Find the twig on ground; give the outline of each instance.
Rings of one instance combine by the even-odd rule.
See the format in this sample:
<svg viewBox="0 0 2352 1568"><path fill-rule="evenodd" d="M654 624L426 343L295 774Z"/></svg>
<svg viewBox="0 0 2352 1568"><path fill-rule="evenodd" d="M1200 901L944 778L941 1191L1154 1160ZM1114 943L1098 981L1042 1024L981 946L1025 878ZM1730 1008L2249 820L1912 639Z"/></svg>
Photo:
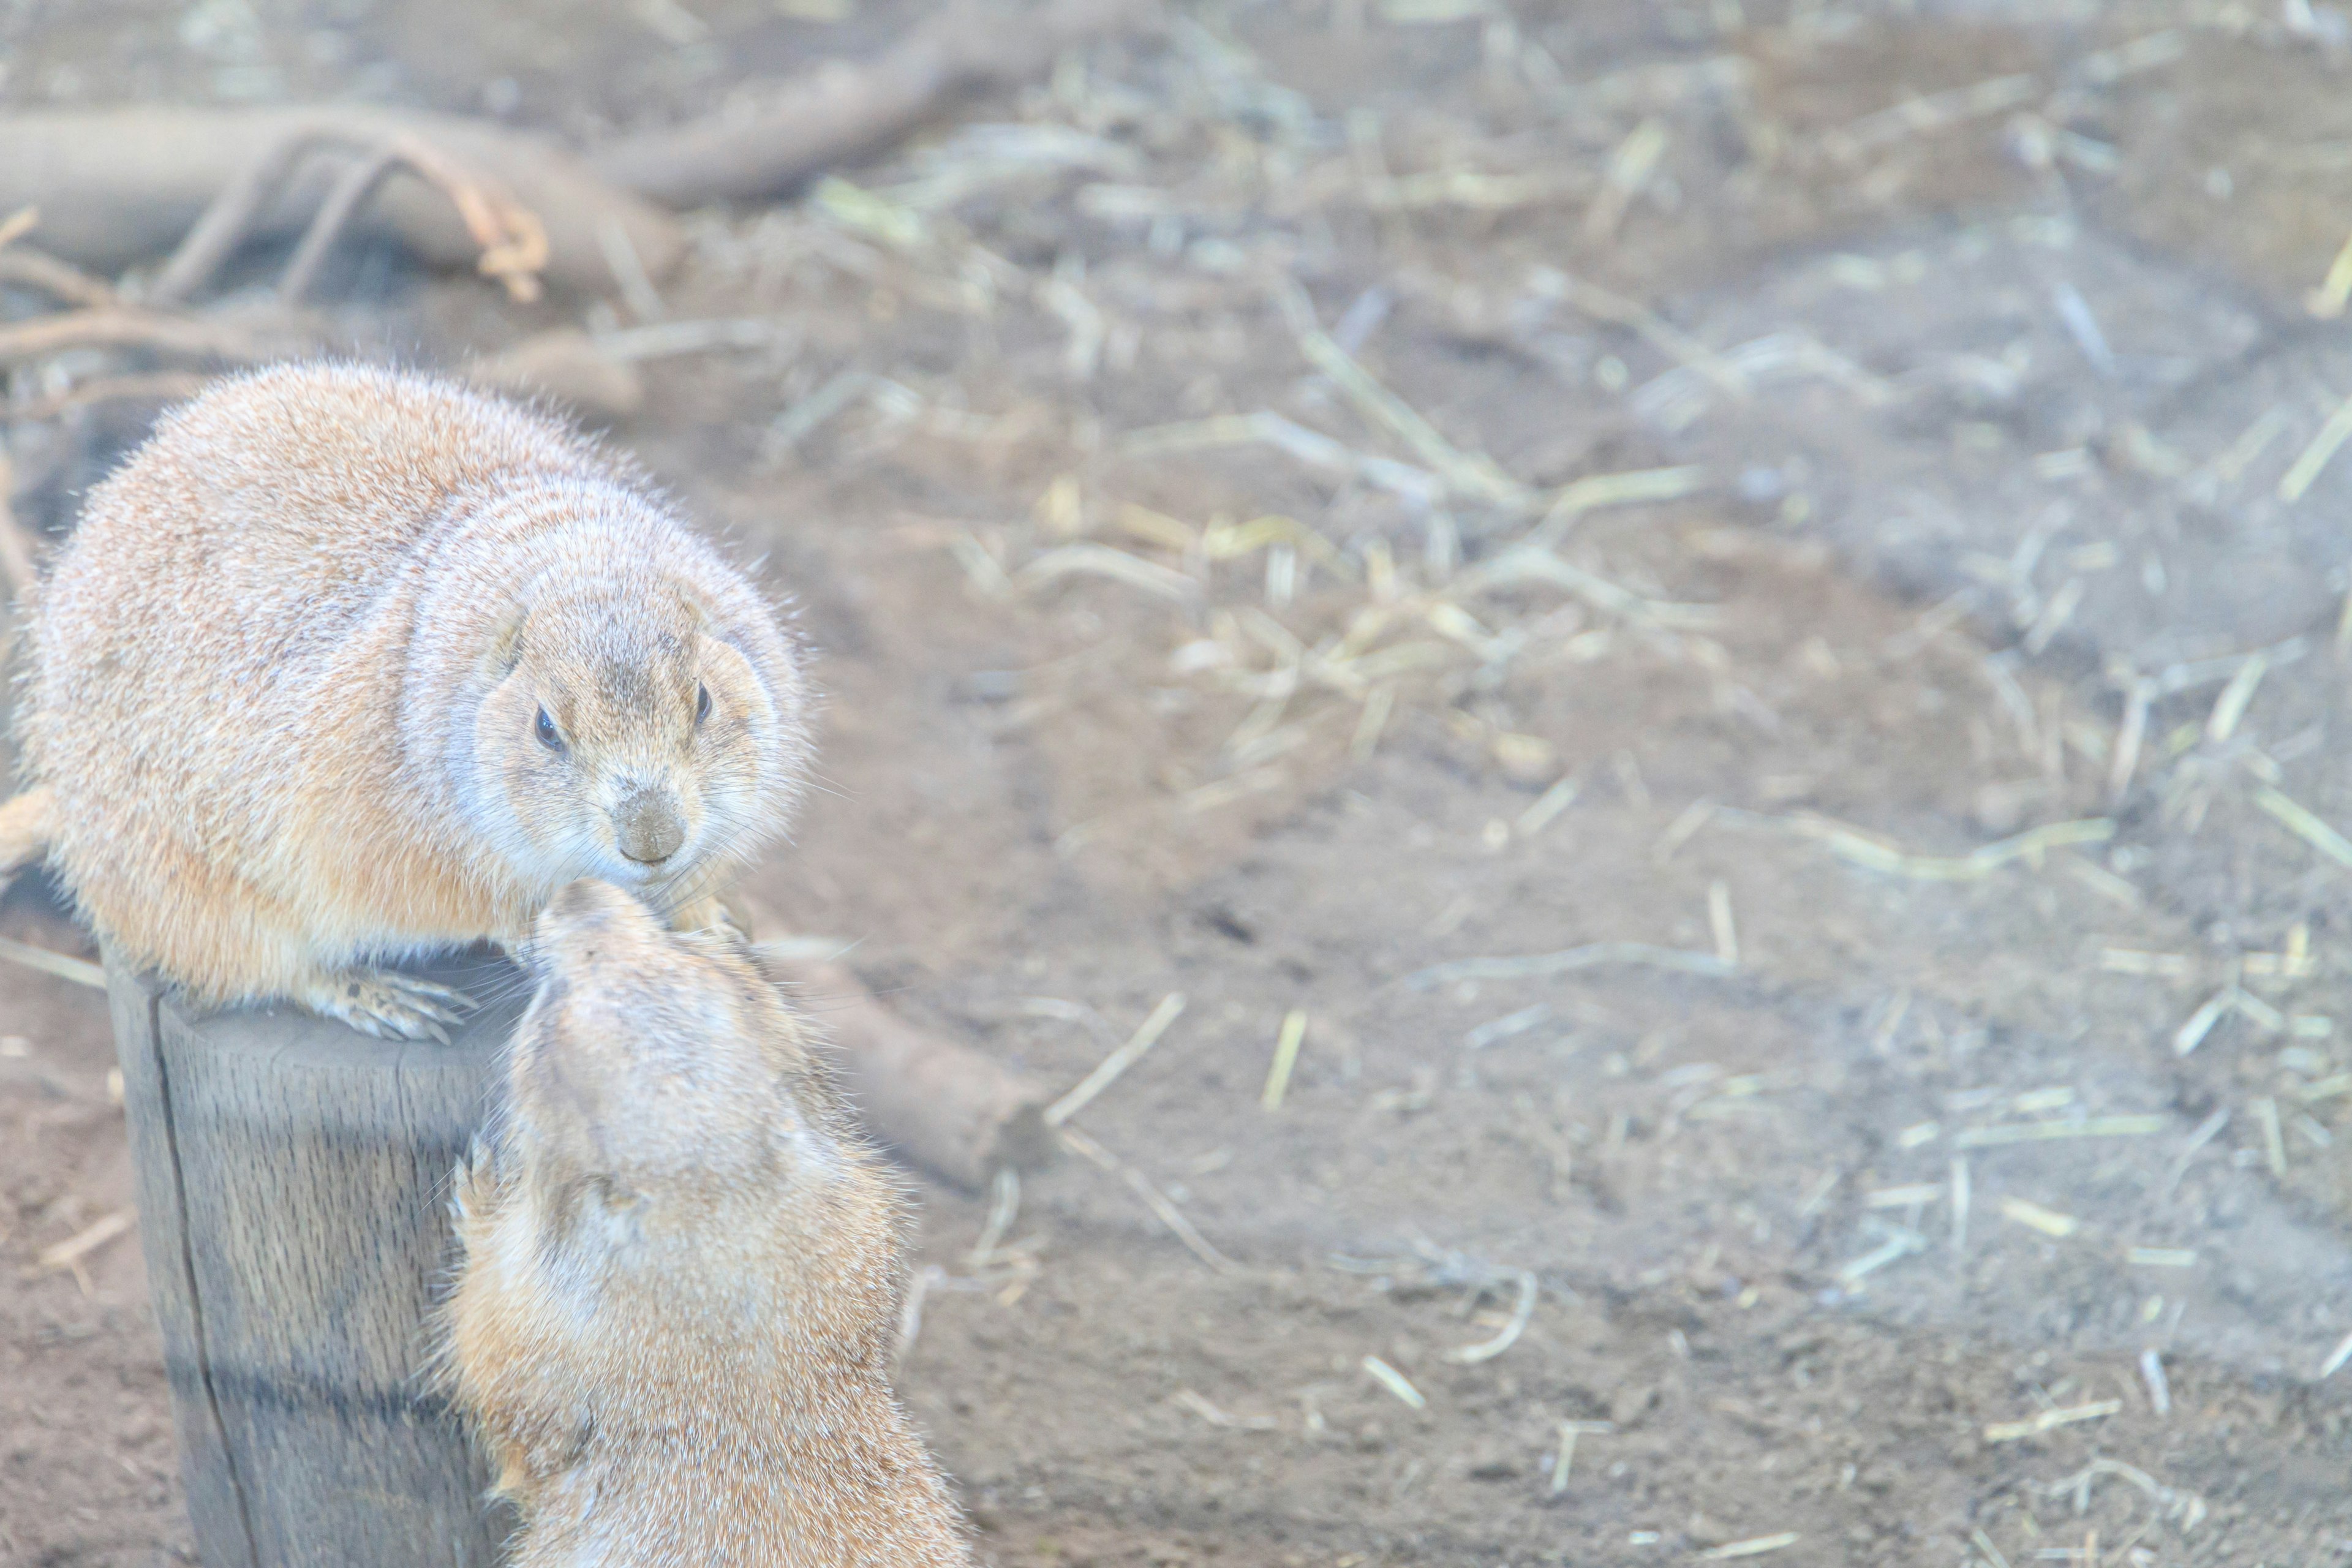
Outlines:
<svg viewBox="0 0 2352 1568"><path fill-rule="evenodd" d="M13 507L14 464L5 451L0 451L0 588L10 600L21 602L34 590L37 578L32 540L15 517Z"/></svg>
<svg viewBox="0 0 2352 1568"><path fill-rule="evenodd" d="M104 970L100 964L7 938L0 937L0 958L89 987L102 990L106 987Z"/></svg>
<svg viewBox="0 0 2352 1568"><path fill-rule="evenodd" d="M1155 1186L1143 1173L1119 1159L1078 1129L1066 1125L1057 1130L1062 1142L1106 1173L1119 1176L1182 1244L1213 1270L1222 1273L1234 1270L1236 1264L1211 1244L1191 1223L1179 1207Z"/></svg>
<svg viewBox="0 0 2352 1568"><path fill-rule="evenodd" d="M76 348L139 348L177 357L233 363L257 363L280 356L290 345L226 323L143 310L118 308L75 310L0 325L0 364L28 361Z"/></svg>
<svg viewBox="0 0 2352 1568"><path fill-rule="evenodd" d="M0 251L0 284L39 290L68 305L103 309L117 304L117 297L111 286L71 265L27 247L12 244Z"/></svg>
<svg viewBox="0 0 2352 1568"><path fill-rule="evenodd" d="M44 421L94 404L110 401L150 400L165 404L193 396L214 378L202 373L179 371L101 375L58 392L12 405L0 405L0 418Z"/></svg>

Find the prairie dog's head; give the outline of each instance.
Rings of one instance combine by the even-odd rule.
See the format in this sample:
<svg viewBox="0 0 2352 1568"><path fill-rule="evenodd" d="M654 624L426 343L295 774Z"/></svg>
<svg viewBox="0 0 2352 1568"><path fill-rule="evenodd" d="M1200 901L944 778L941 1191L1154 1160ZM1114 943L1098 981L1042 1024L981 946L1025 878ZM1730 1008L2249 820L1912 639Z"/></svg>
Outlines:
<svg viewBox="0 0 2352 1568"><path fill-rule="evenodd" d="M561 520L512 550L513 578L497 584L487 603L453 606L448 619L473 626L459 682L472 700L453 701L445 752L465 814L499 849L535 900L582 876L611 880L670 909L707 893L782 833L805 769L805 692L798 654L751 583L650 500L614 483L545 487L500 508ZM460 587L443 583L433 591L446 600Z"/></svg>
<svg viewBox="0 0 2352 1568"><path fill-rule="evenodd" d="M677 934L632 894L605 883L583 880L559 889L521 949L537 991L510 1037L506 1108L457 1186L457 1230L465 1257L446 1317L457 1385L493 1430L595 1432L616 1443L641 1430L767 1430L793 1402L825 1401L841 1367L878 1364L894 1328L904 1279L904 1197L857 1134L793 1015L731 931Z"/></svg>
<svg viewBox="0 0 2352 1568"><path fill-rule="evenodd" d="M509 1067L513 1133L548 1184L586 1184L625 1205L680 1189L692 1193L771 1186L782 1190L828 1171L836 1163L831 1094L775 988L732 936L718 932L679 935L631 894L604 882L579 881L562 889L537 921L524 956L539 984L534 1000L516 1027Z"/></svg>

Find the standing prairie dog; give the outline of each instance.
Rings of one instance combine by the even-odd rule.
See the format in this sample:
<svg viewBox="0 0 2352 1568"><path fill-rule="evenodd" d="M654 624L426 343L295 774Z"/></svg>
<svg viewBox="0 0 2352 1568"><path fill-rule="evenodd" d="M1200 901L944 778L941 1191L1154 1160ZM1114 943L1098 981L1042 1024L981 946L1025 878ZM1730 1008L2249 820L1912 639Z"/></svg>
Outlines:
<svg viewBox="0 0 2352 1568"><path fill-rule="evenodd" d="M498 1468L498 1489L520 1510L515 1568L966 1568L971 1555L944 1484L895 1400L886 1374L904 1288L906 1211L898 1187L860 1139L796 1019L737 939L720 931L678 935L619 889L587 881L564 889L541 919L524 953L539 988L510 1044L508 1108L456 1184L460 1265L445 1317L442 1372Z"/></svg>
<svg viewBox="0 0 2352 1568"><path fill-rule="evenodd" d="M691 532L638 472L538 413L430 379L346 364L280 365L219 384L165 418L147 444L89 496L80 524L35 598L31 659L16 717L29 788L0 808L0 872L45 851L86 919L117 951L210 1005L287 997L379 1036L439 1035L465 997L377 966L485 939L511 945L556 889L586 875L614 880L671 910L697 902L782 832L804 768L806 698L797 653L746 577Z"/></svg>

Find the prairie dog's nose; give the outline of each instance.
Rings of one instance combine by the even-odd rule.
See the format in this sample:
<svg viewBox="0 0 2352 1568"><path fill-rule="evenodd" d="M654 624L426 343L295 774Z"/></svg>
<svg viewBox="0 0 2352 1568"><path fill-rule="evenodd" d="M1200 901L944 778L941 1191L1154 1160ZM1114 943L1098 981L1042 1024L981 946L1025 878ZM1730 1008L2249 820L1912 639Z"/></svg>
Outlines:
<svg viewBox="0 0 2352 1568"><path fill-rule="evenodd" d="M656 786L640 786L623 797L614 814L619 847L630 860L650 865L664 861L680 847L685 834L677 801L673 792Z"/></svg>

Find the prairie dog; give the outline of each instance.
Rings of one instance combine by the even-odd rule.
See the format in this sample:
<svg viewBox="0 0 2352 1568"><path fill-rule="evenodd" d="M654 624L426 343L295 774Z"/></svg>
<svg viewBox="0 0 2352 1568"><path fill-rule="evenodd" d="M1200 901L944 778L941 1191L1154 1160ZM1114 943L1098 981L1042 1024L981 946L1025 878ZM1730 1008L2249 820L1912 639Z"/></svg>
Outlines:
<svg viewBox="0 0 2352 1568"><path fill-rule="evenodd" d="M78 529L33 600L31 658L16 719L29 789L0 810L0 848L17 858L43 849L97 933L207 1005L288 997L380 1036L439 1035L462 996L375 966L484 939L512 944L556 889L583 875L612 879L672 909L698 900L783 830L807 755L801 657L745 576L692 532L636 470L541 415L448 384L353 364L283 365L218 384L164 418L146 445L90 494Z"/></svg>
<svg viewBox="0 0 2352 1568"><path fill-rule="evenodd" d="M496 1463L499 1488L521 1511L516 1568L733 1564L736 1568L963 1567L971 1558L943 1482L895 1401L886 1375L904 1288L906 1211L898 1188L856 1131L800 1025L737 938L722 931L677 935L621 889L584 881L560 892L524 951L539 988L509 1047L509 1106L456 1182L455 1210L461 1260L445 1320L442 1372Z"/></svg>

